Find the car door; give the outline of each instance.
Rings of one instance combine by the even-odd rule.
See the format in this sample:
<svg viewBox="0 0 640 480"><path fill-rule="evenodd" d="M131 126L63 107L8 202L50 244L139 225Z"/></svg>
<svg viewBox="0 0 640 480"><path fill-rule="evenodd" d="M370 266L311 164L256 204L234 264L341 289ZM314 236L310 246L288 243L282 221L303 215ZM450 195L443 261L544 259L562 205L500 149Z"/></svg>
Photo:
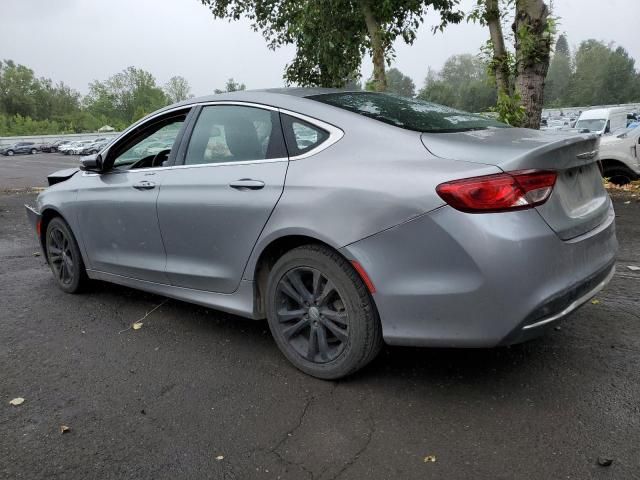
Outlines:
<svg viewBox="0 0 640 480"><path fill-rule="evenodd" d="M112 145L104 154L104 171L100 174L84 172L83 186L78 193L78 221L90 268L94 270L157 283L168 283L165 273L166 257L157 218L156 204L167 163L173 161L175 154L171 145L178 144L182 134L182 129L188 113L187 109L173 112L154 118L135 128ZM164 141L170 146L166 151L150 155L145 147L159 139Z"/></svg>
<svg viewBox="0 0 640 480"><path fill-rule="evenodd" d="M258 237L282 194L288 162L277 109L239 104L217 104L200 107L188 144L184 146L179 164L166 171L158 200L158 218L167 256L166 272L171 284L182 287L231 294L239 285L246 264Z"/></svg>

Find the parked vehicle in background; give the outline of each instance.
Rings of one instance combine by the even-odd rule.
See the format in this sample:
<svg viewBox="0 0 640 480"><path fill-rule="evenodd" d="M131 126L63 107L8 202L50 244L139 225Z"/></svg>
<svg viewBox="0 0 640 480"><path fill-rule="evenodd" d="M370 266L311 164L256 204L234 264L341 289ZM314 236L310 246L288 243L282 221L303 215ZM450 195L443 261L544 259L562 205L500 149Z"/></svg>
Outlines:
<svg viewBox="0 0 640 480"><path fill-rule="evenodd" d="M70 143L69 140L56 140L56 141L48 143L43 144L41 151L49 153L53 153L57 151L58 151L58 147L65 144Z"/></svg>
<svg viewBox="0 0 640 480"><path fill-rule="evenodd" d="M80 155L84 149L88 146L94 142L91 140L81 140L83 141L78 141L75 146L69 149L67 149L65 153L75 155Z"/></svg>
<svg viewBox="0 0 640 480"><path fill-rule="evenodd" d="M96 154L100 152L108 143L108 139L100 139L100 140L92 142L88 144L80 151L80 155L85 155Z"/></svg>
<svg viewBox="0 0 640 480"><path fill-rule="evenodd" d="M58 286L67 293L78 292L89 278L105 280L258 319L266 318L276 343L286 357L302 371L321 378L334 379L353 373L376 357L384 341L396 345L478 348L518 343L542 334L601 290L613 276L617 246L613 205L602 183L597 157L598 135L516 129L484 117L411 98L371 92L303 88L236 92L191 100L156 111L127 130L99 154L80 160L85 174L71 168L49 176L50 187L38 196L36 208L26 207ZM169 148L152 154L145 147L150 141L171 140Z"/></svg>
<svg viewBox="0 0 640 480"><path fill-rule="evenodd" d="M574 128L579 131L585 133L596 133L602 135L607 134L626 127L627 125L627 109L619 107L599 109L601 108L583 111L577 121Z"/></svg>
<svg viewBox="0 0 640 480"><path fill-rule="evenodd" d="M38 152L38 146L33 142L17 142L17 143L10 145L4 147L0 149L0 153L7 156L11 156L15 154L34 154Z"/></svg>
<svg viewBox="0 0 640 480"><path fill-rule="evenodd" d="M603 168L603 176L612 182L619 185L623 185L633 180L640 178L640 162L639 158L640 142L640 126L636 126L625 129L621 134L602 137L600 144L599 153Z"/></svg>

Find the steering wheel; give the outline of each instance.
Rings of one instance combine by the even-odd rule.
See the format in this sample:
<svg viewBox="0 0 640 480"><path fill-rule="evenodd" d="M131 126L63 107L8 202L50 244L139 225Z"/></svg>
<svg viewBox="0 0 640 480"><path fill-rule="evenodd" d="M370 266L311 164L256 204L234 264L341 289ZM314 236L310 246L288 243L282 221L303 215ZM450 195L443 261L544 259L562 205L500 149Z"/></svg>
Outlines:
<svg viewBox="0 0 640 480"><path fill-rule="evenodd" d="M158 167L162 166L163 162L166 161L171 150L172 149L164 149L159 152L155 155L154 156L151 162L151 166L154 167Z"/></svg>

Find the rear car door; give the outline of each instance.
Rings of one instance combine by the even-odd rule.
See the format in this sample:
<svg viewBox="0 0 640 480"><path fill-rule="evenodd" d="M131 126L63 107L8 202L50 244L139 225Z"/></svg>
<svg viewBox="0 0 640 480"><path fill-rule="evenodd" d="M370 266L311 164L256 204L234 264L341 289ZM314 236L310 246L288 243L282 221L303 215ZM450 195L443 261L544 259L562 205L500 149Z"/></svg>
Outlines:
<svg viewBox="0 0 640 480"><path fill-rule="evenodd" d="M165 171L158 201L158 218L167 256L166 272L171 284L182 287L231 294L239 286L245 266L258 237L282 194L288 161L277 109L264 106L226 103L201 106L189 139L184 139L179 164Z"/></svg>
<svg viewBox="0 0 640 480"><path fill-rule="evenodd" d="M142 124L126 134L103 153L105 166L104 172L99 174L84 172L83 187L78 193L78 220L85 249L92 270L158 283L168 283L164 270L166 258L157 218L156 204L166 166L175 158L174 144L179 144L189 108L158 116ZM148 146L157 142L163 142L168 146L163 150L150 152Z"/></svg>

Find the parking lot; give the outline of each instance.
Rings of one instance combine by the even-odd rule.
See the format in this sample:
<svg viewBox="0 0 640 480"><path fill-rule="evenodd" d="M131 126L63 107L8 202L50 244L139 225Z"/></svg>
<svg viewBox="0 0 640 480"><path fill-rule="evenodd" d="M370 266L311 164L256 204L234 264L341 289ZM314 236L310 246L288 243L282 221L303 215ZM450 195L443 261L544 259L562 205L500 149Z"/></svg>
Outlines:
<svg viewBox="0 0 640 480"><path fill-rule="evenodd" d="M320 381L298 372L284 359L271 339L266 322L257 322L122 287L97 282L89 293L68 296L55 287L24 213L23 203L33 203L36 194L27 189L44 186L47 173L78 164L78 158L51 153L0 158L0 478L113 478L318 479L517 479L640 479L640 273L627 267L640 264L640 198L620 195L615 198L620 249L616 274L609 287L544 338L510 348L467 350L386 348L376 361L355 376L339 382ZM139 331L129 327L150 312ZM26 399L19 407L8 404L16 396Z"/></svg>

